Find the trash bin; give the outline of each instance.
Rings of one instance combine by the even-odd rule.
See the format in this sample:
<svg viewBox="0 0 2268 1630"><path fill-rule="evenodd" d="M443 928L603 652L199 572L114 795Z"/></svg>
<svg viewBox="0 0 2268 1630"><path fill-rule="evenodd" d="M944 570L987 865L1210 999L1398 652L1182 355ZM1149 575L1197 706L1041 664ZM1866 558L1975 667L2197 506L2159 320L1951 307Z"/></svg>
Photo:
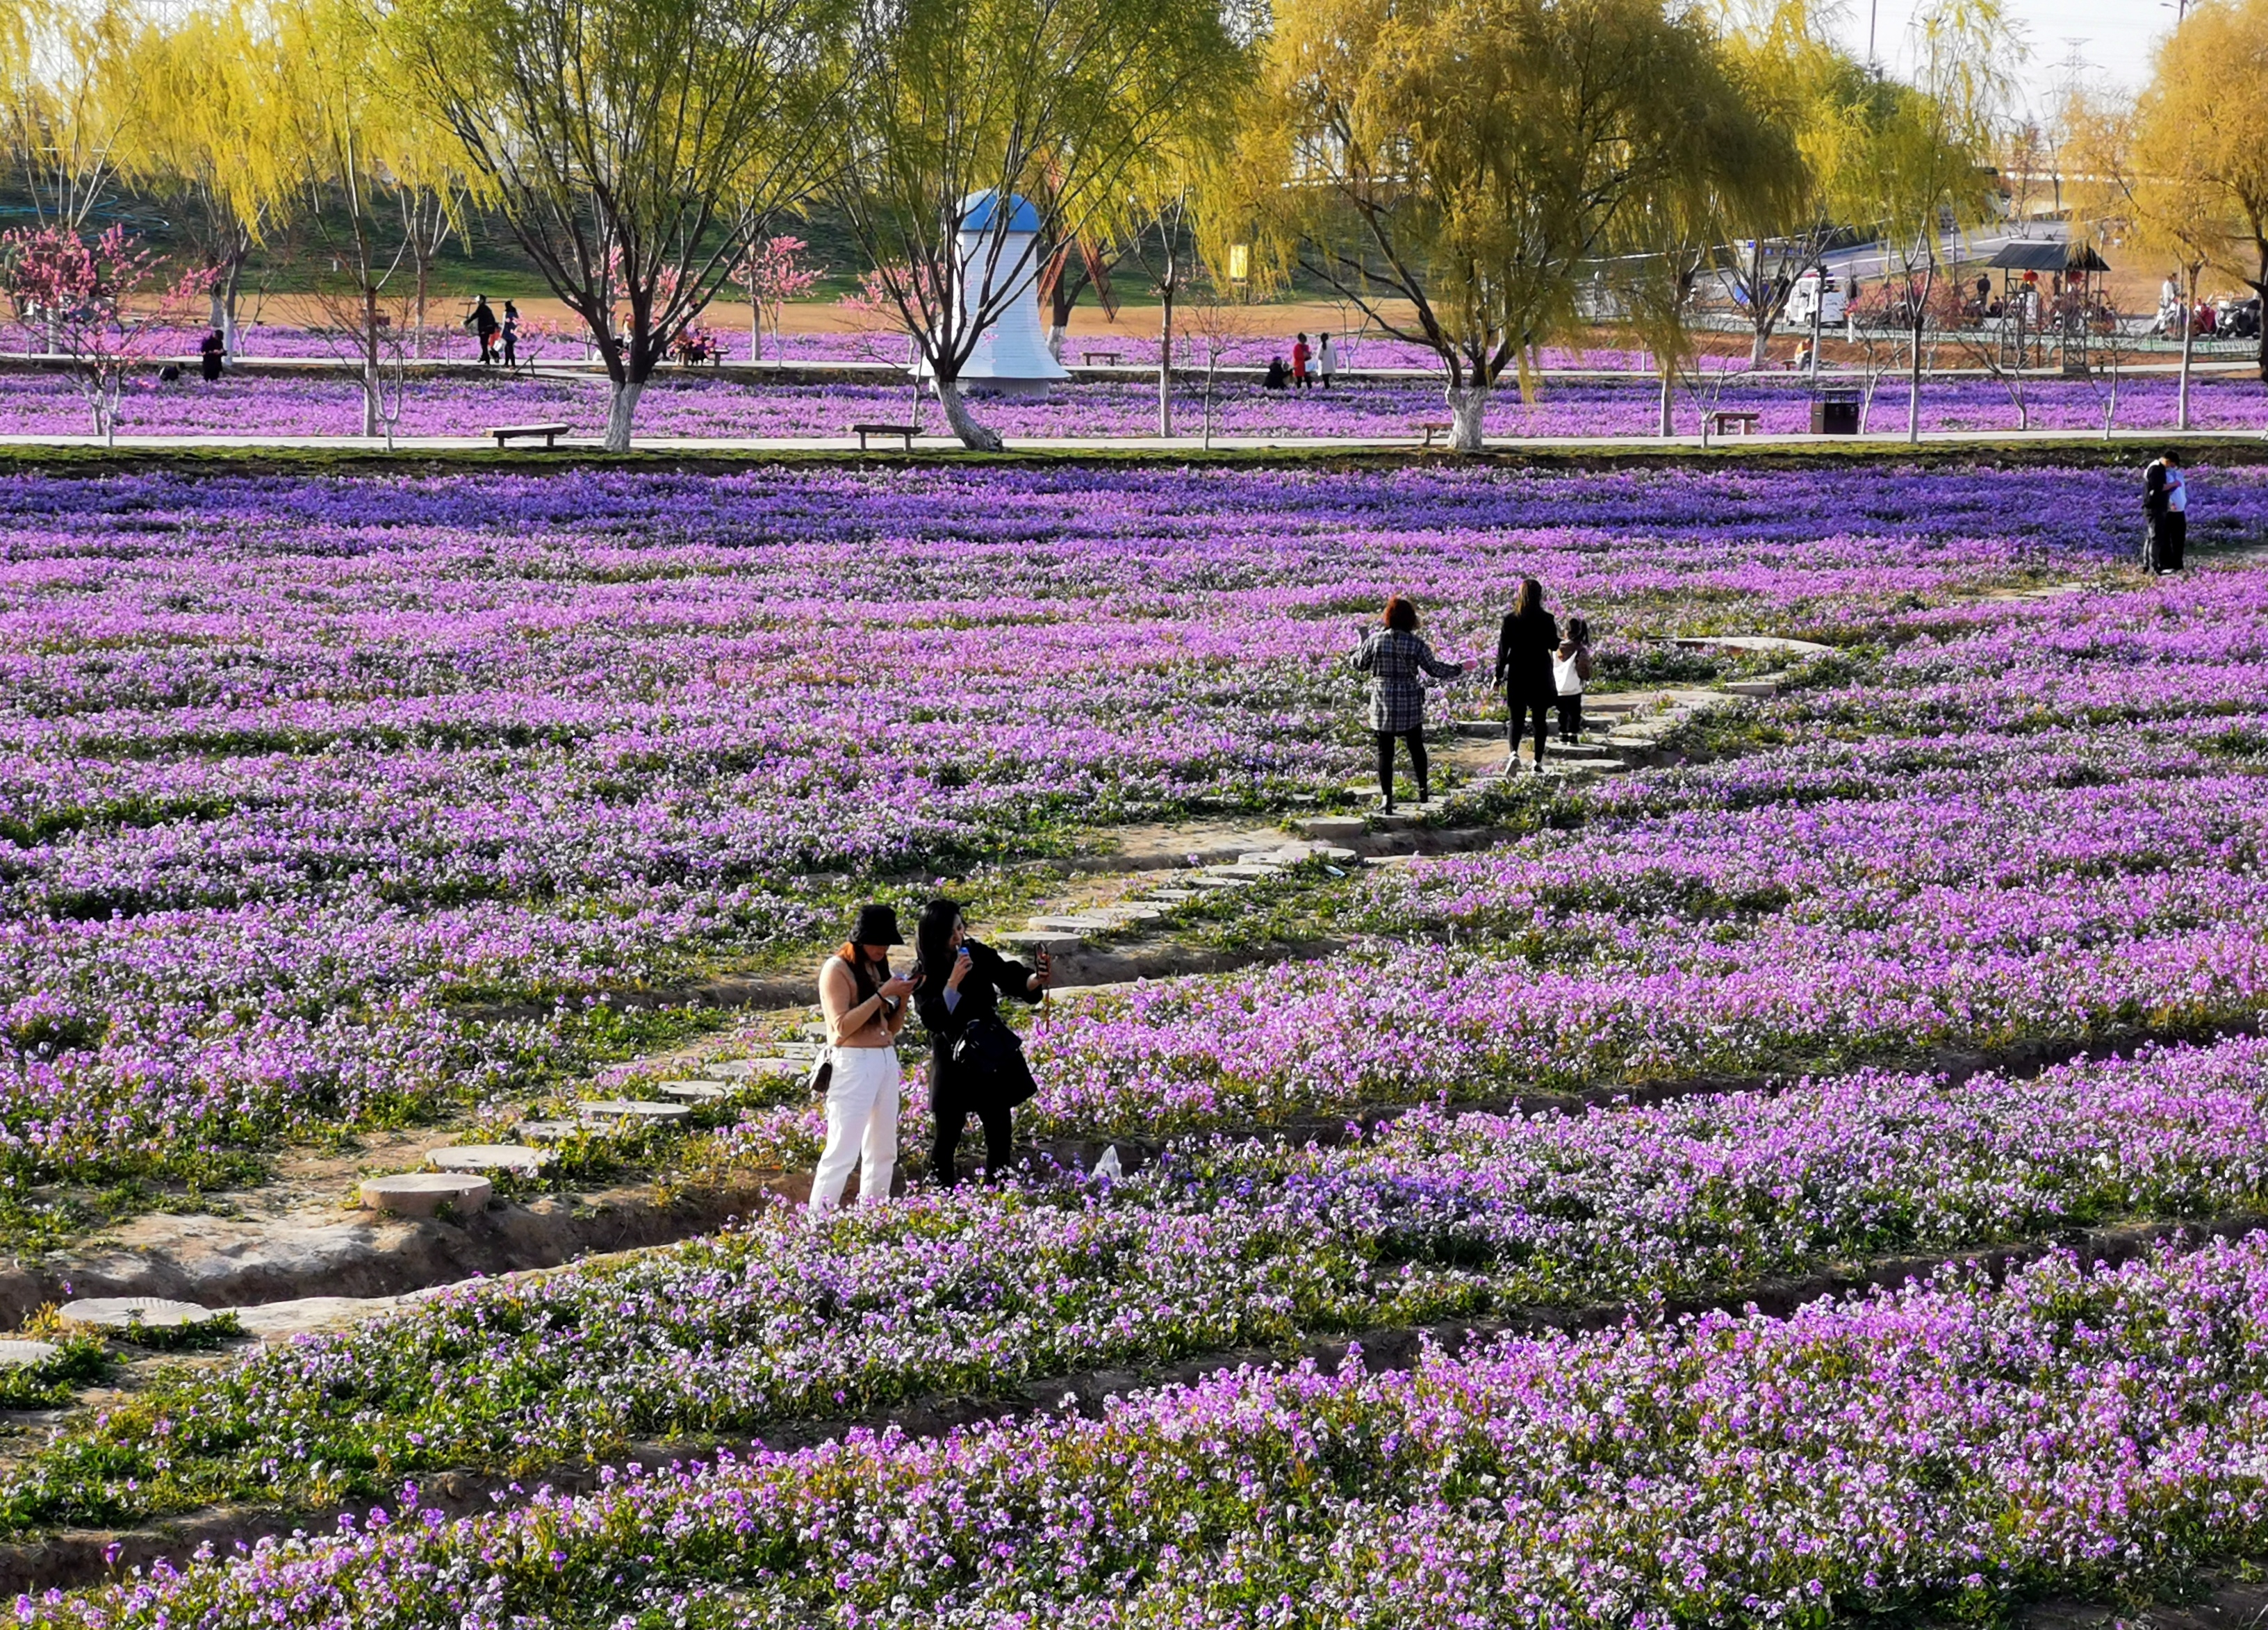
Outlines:
<svg viewBox="0 0 2268 1630"><path fill-rule="evenodd" d="M1859 433L1860 400L1857 393L1830 392L1814 400L1811 410L1811 430L1813 434L1853 436Z"/></svg>

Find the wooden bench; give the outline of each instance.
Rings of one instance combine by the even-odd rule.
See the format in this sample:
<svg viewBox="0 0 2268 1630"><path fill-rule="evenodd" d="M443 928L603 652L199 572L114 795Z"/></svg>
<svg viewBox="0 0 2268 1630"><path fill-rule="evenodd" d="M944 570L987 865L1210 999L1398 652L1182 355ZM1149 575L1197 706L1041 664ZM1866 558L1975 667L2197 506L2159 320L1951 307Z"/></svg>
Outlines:
<svg viewBox="0 0 2268 1630"><path fill-rule="evenodd" d="M1714 434L1720 436L1734 434L1747 436L1755 434L1761 417L1761 413L1733 410L1719 410L1712 415Z"/></svg>
<svg viewBox="0 0 2268 1630"><path fill-rule="evenodd" d="M1099 361L1109 365L1118 365L1122 360L1122 352L1116 350L1088 350L1082 353L1083 364L1093 365Z"/></svg>
<svg viewBox="0 0 2268 1630"><path fill-rule="evenodd" d="M493 437L501 450L512 440L542 437L547 448L555 448L557 437L569 432L570 427L563 423L547 423L490 428L483 433Z"/></svg>
<svg viewBox="0 0 2268 1630"><path fill-rule="evenodd" d="M1446 421L1418 422L1417 428L1423 434L1423 446L1429 448L1432 445L1437 436L1446 437L1451 433L1454 428L1453 422Z"/></svg>
<svg viewBox="0 0 2268 1630"><path fill-rule="evenodd" d="M854 422L846 426L846 433L857 436L862 452L867 450L868 437L894 437L902 439L904 451L910 452L912 439L918 431L917 426L874 422Z"/></svg>

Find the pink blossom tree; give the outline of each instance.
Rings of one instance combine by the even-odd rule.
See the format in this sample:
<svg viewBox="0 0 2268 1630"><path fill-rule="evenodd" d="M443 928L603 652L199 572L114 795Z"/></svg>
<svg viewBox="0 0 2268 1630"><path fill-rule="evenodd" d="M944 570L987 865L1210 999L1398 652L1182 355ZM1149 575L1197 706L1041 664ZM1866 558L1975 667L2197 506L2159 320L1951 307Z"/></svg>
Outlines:
<svg viewBox="0 0 2268 1630"><path fill-rule="evenodd" d="M164 257L139 247L137 238L114 224L91 243L62 226L19 229L0 233L0 290L6 295L14 323L49 354L66 362L91 411L95 434L114 444L119 400L127 377L165 354L172 330L191 325L197 301L209 293L213 274L192 269L171 285L160 281Z"/></svg>
<svg viewBox="0 0 2268 1630"><path fill-rule="evenodd" d="M805 240L788 235L773 236L754 250L735 268L734 278L748 290L751 304L750 361L761 358L762 330L768 320L776 345L779 339L782 309L786 302L805 297L817 283L825 268L804 264L799 257L808 246Z"/></svg>

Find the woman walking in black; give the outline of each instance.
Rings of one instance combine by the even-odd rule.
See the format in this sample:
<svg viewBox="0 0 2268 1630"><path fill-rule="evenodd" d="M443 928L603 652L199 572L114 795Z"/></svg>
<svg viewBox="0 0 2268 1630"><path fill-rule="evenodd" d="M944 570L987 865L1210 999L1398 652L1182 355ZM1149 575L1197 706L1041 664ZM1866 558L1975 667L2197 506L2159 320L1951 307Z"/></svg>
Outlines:
<svg viewBox="0 0 2268 1630"><path fill-rule="evenodd" d="M1463 673L1463 664L1440 661L1425 641L1415 632L1418 617L1414 603L1398 595L1390 598L1385 609L1383 628L1367 635L1349 661L1353 669L1372 674L1369 716L1375 740L1378 775L1386 814L1394 812L1394 742L1398 735L1407 745L1422 804L1429 801L1428 761L1424 742L1425 705L1422 673L1449 679Z"/></svg>
<svg viewBox="0 0 2268 1630"><path fill-rule="evenodd" d="M1006 995L1036 1002L1047 988L1051 970L1046 951L1038 953L1036 970L1008 959L967 935L959 902L939 898L925 906L916 931L920 979L916 1006L932 1045L930 1084L934 1130L930 1165L939 1185L948 1187L957 1183L956 1153L968 1113L977 1114L986 1137L985 1177L996 1178L1010 1161L1013 1107L1032 1097L1036 1086L1023 1057L1020 1040L998 1015L999 997Z"/></svg>
<svg viewBox="0 0 2268 1630"><path fill-rule="evenodd" d="M1548 717L1557 701L1552 663L1561 641L1556 620L1544 610L1543 587L1531 576L1521 582L1513 610L1502 620L1495 667L1495 681L1505 690L1508 709L1506 774L1516 774L1519 741L1532 716L1536 772L1544 769Z"/></svg>

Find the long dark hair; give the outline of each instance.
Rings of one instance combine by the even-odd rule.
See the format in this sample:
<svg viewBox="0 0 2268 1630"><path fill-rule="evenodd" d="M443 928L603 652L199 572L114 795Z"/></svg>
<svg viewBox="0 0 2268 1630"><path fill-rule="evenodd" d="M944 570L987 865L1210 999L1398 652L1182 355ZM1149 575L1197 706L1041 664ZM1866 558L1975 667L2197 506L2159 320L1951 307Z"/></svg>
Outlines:
<svg viewBox="0 0 2268 1630"><path fill-rule="evenodd" d="M918 964L932 986L942 981L950 973L955 957L950 943L953 930L962 916L962 906L953 899L939 897L925 904L917 927L916 943Z"/></svg>
<svg viewBox="0 0 2268 1630"><path fill-rule="evenodd" d="M1418 610L1413 601L1397 594L1390 597L1384 610L1383 625L1386 628L1413 632L1418 625Z"/></svg>
<svg viewBox="0 0 2268 1630"><path fill-rule="evenodd" d="M1534 576L1522 579L1515 598L1513 613L1517 618L1527 619L1541 613L1544 611L1543 585Z"/></svg>
<svg viewBox="0 0 2268 1630"><path fill-rule="evenodd" d="M852 942L845 942L837 947L836 954L848 964L854 981L853 1006L880 995L880 982L874 978L873 965L865 957L863 946Z"/></svg>

